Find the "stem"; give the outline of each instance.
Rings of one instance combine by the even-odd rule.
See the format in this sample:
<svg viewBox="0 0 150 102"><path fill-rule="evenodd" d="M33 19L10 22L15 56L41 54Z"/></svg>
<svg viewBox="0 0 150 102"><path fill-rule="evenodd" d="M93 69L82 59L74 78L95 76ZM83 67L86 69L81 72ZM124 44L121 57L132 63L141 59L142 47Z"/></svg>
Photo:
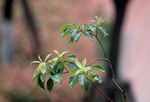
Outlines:
<svg viewBox="0 0 150 102"><path fill-rule="evenodd" d="M115 102L105 94L103 90L98 87L93 83L92 82L93 85L99 93L103 95L105 98L111 102Z"/></svg>
<svg viewBox="0 0 150 102"><path fill-rule="evenodd" d="M124 100L124 102L126 102L126 96L124 91L115 80L115 76L113 68L111 62L108 58L105 50L101 42L98 38L97 33L98 35L97 30L96 28L96 34L93 34L93 35L96 39L102 48L102 49L104 53L105 59L99 58L99 59L98 58L96 62L95 60L95 63L99 60L103 60L107 62L111 70L112 76L112 80L115 85L120 92L122 93ZM92 65L94 63L93 61Z"/></svg>

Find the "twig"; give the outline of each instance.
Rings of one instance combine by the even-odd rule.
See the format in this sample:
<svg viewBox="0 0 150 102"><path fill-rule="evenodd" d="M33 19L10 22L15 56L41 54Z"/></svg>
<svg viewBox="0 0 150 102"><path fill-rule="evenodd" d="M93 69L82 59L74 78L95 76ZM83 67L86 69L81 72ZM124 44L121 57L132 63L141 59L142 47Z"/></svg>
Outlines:
<svg viewBox="0 0 150 102"><path fill-rule="evenodd" d="M105 98L111 102L115 102L105 94L103 90L98 87L93 83L92 82L93 85L99 93L103 95Z"/></svg>
<svg viewBox="0 0 150 102"><path fill-rule="evenodd" d="M105 58L103 60L107 62L111 70L112 76L112 80L115 85L120 92L122 93L124 100L124 102L126 102L126 96L124 91L118 84L115 80L115 76L113 68L111 62L108 58L105 50L100 40L98 39L97 34L97 28L96 30L96 34L93 34L93 35L96 39L102 48L102 49L104 53ZM92 65L94 63L93 61ZM99 60L101 60L100 58ZM98 60L98 59L97 58L97 60ZM96 60L96 62L97 62L97 61Z"/></svg>

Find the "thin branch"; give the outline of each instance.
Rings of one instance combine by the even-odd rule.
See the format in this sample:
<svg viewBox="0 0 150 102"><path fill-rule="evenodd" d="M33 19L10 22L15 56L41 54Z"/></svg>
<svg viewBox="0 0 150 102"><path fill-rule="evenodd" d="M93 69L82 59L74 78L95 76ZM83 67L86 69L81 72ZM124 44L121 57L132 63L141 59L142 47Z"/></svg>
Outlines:
<svg viewBox="0 0 150 102"><path fill-rule="evenodd" d="M113 102L114 102L111 98L106 95L103 90L98 87L93 83L92 82L93 85L99 93L103 95L108 101Z"/></svg>
<svg viewBox="0 0 150 102"><path fill-rule="evenodd" d="M124 102L126 102L126 96L124 91L115 80L115 76L113 68L111 62L108 58L105 50L101 42L98 38L97 36L98 32L97 34L97 28L96 30L96 34L93 34L96 39L102 48L102 49L104 53L105 58L104 61L106 61L108 64L111 70L112 76L112 80L115 85L122 94L124 98ZM99 60L101 60L100 58ZM98 59L97 58L97 60L98 60ZM97 62L97 61L96 60L96 62ZM93 64L93 63L92 62L92 64Z"/></svg>

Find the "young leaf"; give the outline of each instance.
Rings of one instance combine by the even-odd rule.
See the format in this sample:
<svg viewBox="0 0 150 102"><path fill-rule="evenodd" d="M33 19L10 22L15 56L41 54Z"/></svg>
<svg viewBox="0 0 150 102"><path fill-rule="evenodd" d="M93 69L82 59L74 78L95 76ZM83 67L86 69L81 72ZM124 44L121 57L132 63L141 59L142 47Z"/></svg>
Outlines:
<svg viewBox="0 0 150 102"><path fill-rule="evenodd" d="M37 63L38 64L42 63L39 61L32 61L31 64Z"/></svg>
<svg viewBox="0 0 150 102"><path fill-rule="evenodd" d="M70 89L74 88L75 86L78 82L78 76L71 76L69 80L69 83Z"/></svg>
<svg viewBox="0 0 150 102"><path fill-rule="evenodd" d="M47 69L46 64L47 63L44 62L40 63L37 69L44 74L45 73Z"/></svg>
<svg viewBox="0 0 150 102"><path fill-rule="evenodd" d="M75 63L80 69L82 66L78 59L77 60L76 58Z"/></svg>
<svg viewBox="0 0 150 102"><path fill-rule="evenodd" d="M96 70L94 71L98 71L105 72L105 71L101 66L97 65L95 66L94 66L88 71Z"/></svg>
<svg viewBox="0 0 150 102"><path fill-rule="evenodd" d="M82 70L78 70L75 72L75 76L79 75L81 71Z"/></svg>
<svg viewBox="0 0 150 102"><path fill-rule="evenodd" d="M88 31L85 31L84 34L88 37L89 37L90 40L93 40L93 36L92 32Z"/></svg>
<svg viewBox="0 0 150 102"><path fill-rule="evenodd" d="M82 67L85 67L87 62L87 59L85 57L82 62Z"/></svg>
<svg viewBox="0 0 150 102"><path fill-rule="evenodd" d="M47 61L51 55L52 54L48 54L45 58L45 61Z"/></svg>
<svg viewBox="0 0 150 102"><path fill-rule="evenodd" d="M64 57L67 52L68 52L70 51L65 51L61 53L60 56L60 57Z"/></svg>
<svg viewBox="0 0 150 102"><path fill-rule="evenodd" d="M53 80L50 78L49 78L47 82L47 89L50 93L52 91L54 84Z"/></svg>
<svg viewBox="0 0 150 102"><path fill-rule="evenodd" d="M52 50L58 55L59 57L59 52L57 50Z"/></svg>
<svg viewBox="0 0 150 102"><path fill-rule="evenodd" d="M45 89L44 82L45 84L45 80L43 83L40 77L38 79L38 85L43 89Z"/></svg>
<svg viewBox="0 0 150 102"><path fill-rule="evenodd" d="M75 60L76 60L76 56L72 54L71 54L67 56L66 59Z"/></svg>
<svg viewBox="0 0 150 102"><path fill-rule="evenodd" d="M40 62L43 62L39 54L38 57L38 58Z"/></svg>
<svg viewBox="0 0 150 102"><path fill-rule="evenodd" d="M70 75L74 74L77 70L78 69L72 69L69 71L69 75Z"/></svg>

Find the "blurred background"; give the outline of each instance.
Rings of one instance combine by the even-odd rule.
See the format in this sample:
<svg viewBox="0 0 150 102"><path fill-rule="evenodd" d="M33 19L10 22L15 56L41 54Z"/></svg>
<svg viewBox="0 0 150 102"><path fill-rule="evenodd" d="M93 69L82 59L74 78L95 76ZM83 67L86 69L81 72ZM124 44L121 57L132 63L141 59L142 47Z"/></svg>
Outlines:
<svg viewBox="0 0 150 102"><path fill-rule="evenodd" d="M108 102L93 89L89 92L87 94L79 84L73 90L69 90L68 80L68 76L64 75L62 84L56 84L52 93L51 94L39 88L35 89L36 81L31 79L36 66L30 64L32 60L37 60L37 54L44 56L51 52L55 49L61 52L64 51L69 51L79 57L81 61L85 56L89 63L98 57L103 56L103 53L95 40L91 41L86 37L81 37L79 42L72 44L67 44L68 38L61 38L60 35L59 29L63 24L78 23L90 23L90 19L94 19L94 16L103 16L105 19L105 23L103 24L110 35L104 38L101 34L100 37L107 52L112 62L117 77L117 81L125 91L127 95L128 102L150 102L150 87L149 89L150 84L149 80L150 74L150 59L149 61L150 53L150 34L149 36L150 28L150 22L149 18L150 2L149 0L0 0L0 102ZM106 80L102 85L105 93L117 102L121 102L121 94L110 84L111 74L109 70L107 70L108 75L103 75L102 78ZM102 64L107 68L107 65Z"/></svg>

